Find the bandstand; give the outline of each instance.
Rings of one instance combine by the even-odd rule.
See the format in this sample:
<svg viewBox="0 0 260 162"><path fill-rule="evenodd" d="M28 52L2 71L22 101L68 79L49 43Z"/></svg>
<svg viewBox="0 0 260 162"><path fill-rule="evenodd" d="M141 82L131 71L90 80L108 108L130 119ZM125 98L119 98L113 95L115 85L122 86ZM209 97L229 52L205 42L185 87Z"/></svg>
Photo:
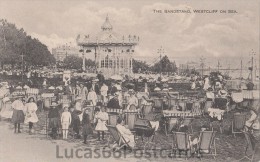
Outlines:
<svg viewBox="0 0 260 162"><path fill-rule="evenodd" d="M128 74L128 75L132 73L132 60L135 46L139 43L139 37L132 35L125 36L123 35L119 35L113 31L113 28L109 21L109 17L107 15L105 22L101 27L102 31L96 35L78 35L77 39L77 43L80 47L82 53L82 57L85 58L86 54L93 54L94 52L95 57L96 67L96 71L100 72L101 71L105 76L109 76L117 74ZM83 70L85 70L85 59L83 59Z"/></svg>

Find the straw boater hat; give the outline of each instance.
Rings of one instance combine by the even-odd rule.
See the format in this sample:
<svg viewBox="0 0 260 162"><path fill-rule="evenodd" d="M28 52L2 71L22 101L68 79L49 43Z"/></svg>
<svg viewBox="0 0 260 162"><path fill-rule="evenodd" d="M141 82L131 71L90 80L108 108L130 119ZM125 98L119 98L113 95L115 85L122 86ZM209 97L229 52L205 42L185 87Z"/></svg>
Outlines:
<svg viewBox="0 0 260 162"><path fill-rule="evenodd" d="M227 92L224 90L220 90L219 93L219 95L224 97L227 96Z"/></svg>
<svg viewBox="0 0 260 162"><path fill-rule="evenodd" d="M52 107L57 107L59 104L56 102L51 102L53 103L49 106Z"/></svg>
<svg viewBox="0 0 260 162"><path fill-rule="evenodd" d="M26 89L31 88L27 85L26 85L22 88Z"/></svg>
<svg viewBox="0 0 260 162"><path fill-rule="evenodd" d="M155 91L159 91L162 90L158 87L157 87L153 90Z"/></svg>
<svg viewBox="0 0 260 162"><path fill-rule="evenodd" d="M56 88L52 86L47 89L51 90L54 90Z"/></svg>
<svg viewBox="0 0 260 162"><path fill-rule="evenodd" d="M76 100L81 100L81 97L77 97Z"/></svg>
<svg viewBox="0 0 260 162"><path fill-rule="evenodd" d="M19 90L23 88L21 86L17 86L16 89L20 89Z"/></svg>
<svg viewBox="0 0 260 162"><path fill-rule="evenodd" d="M134 94L135 93L133 89L129 89L128 93L130 94Z"/></svg>
<svg viewBox="0 0 260 162"><path fill-rule="evenodd" d="M115 92L115 96L119 96L119 92Z"/></svg>

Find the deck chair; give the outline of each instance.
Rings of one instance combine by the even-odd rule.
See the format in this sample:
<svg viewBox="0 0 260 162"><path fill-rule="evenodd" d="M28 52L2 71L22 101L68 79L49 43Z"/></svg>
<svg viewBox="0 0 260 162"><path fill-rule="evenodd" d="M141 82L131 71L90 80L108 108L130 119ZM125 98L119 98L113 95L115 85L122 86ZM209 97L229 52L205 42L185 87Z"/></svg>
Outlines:
<svg viewBox="0 0 260 162"><path fill-rule="evenodd" d="M194 113L202 114L201 105L202 104L198 101L195 101L193 106L192 111Z"/></svg>
<svg viewBox="0 0 260 162"><path fill-rule="evenodd" d="M246 148L244 153L244 157L238 160L239 161L246 159L250 160L252 162L254 158L256 147L255 140L251 134L247 132L243 132L245 136L246 140ZM251 149L252 150L251 154L248 154L248 149Z"/></svg>
<svg viewBox="0 0 260 162"><path fill-rule="evenodd" d="M185 152L185 159L189 158L188 157L188 152L191 151L190 143L189 138L187 133L183 132L174 132L173 134L174 140L172 141L175 141L175 148L173 144L172 145L173 149L172 147L172 150L176 150L179 154L179 158L181 156L181 152Z"/></svg>
<svg viewBox="0 0 260 162"><path fill-rule="evenodd" d="M214 158L215 160L216 154L215 137L215 131L201 131L200 133L198 146L197 149L198 156L201 158L201 155L204 154L212 155Z"/></svg>
<svg viewBox="0 0 260 162"><path fill-rule="evenodd" d="M135 122L137 119L138 112L136 111L131 111L133 112L130 111L128 112L124 112L125 118L125 124L129 126L127 127L131 130L135 128L134 127Z"/></svg>
<svg viewBox="0 0 260 162"><path fill-rule="evenodd" d="M142 109L143 115L145 116L150 113L152 112L152 105L144 105Z"/></svg>
<svg viewBox="0 0 260 162"><path fill-rule="evenodd" d="M234 117L232 123L232 132L235 138L235 134L238 133L243 133L242 130L244 128L246 120L246 114L234 114Z"/></svg>
<svg viewBox="0 0 260 162"><path fill-rule="evenodd" d="M193 134L193 130L192 123L194 119L195 118L183 118L179 125L180 126L181 125L185 125L189 127L190 127L191 132L189 133Z"/></svg>
<svg viewBox="0 0 260 162"><path fill-rule="evenodd" d="M159 98L153 98L154 105L153 103L154 112L162 112L163 108L163 99Z"/></svg>
<svg viewBox="0 0 260 162"><path fill-rule="evenodd" d="M156 144L154 143L155 131L156 133L155 128L152 128L150 121L146 119L142 119L138 118L137 121L134 126L135 136L137 136L141 137L143 143L144 149L145 152L147 147L148 146L151 144Z"/></svg>
<svg viewBox="0 0 260 162"><path fill-rule="evenodd" d="M181 108L181 111L186 111L186 102L184 100L180 100L179 99L178 104Z"/></svg>
<svg viewBox="0 0 260 162"><path fill-rule="evenodd" d="M108 125L116 126L118 117L118 113L110 112L112 113L108 113L108 118L109 116L108 121Z"/></svg>
<svg viewBox="0 0 260 162"><path fill-rule="evenodd" d="M107 125L108 130L110 134L108 141L108 146L110 146L110 142L111 136L114 140L114 144L116 144L119 146L114 150L117 151L121 149L121 148L126 147L132 149L129 145L124 138L117 129L116 126Z"/></svg>
<svg viewBox="0 0 260 162"><path fill-rule="evenodd" d="M170 110L177 105L177 99L175 98L169 98L168 101L168 105Z"/></svg>

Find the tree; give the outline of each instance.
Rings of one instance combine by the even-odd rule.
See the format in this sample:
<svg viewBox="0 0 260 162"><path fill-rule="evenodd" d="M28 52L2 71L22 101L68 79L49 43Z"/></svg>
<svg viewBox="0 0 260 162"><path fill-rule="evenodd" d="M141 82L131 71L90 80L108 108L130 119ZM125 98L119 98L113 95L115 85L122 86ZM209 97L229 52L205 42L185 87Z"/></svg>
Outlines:
<svg viewBox="0 0 260 162"><path fill-rule="evenodd" d="M175 61L173 62L170 61L168 57L168 56L165 55L160 61L154 64L151 68L151 70L157 72L157 73L160 72L176 72L177 70L176 64Z"/></svg>
<svg viewBox="0 0 260 162"><path fill-rule="evenodd" d="M82 67L83 62L81 57L75 56L68 56L63 60L63 64L64 68L71 69L81 69Z"/></svg>
<svg viewBox="0 0 260 162"><path fill-rule="evenodd" d="M0 20L0 57L1 57L0 61L1 65L5 64L9 64L13 65L17 64L21 64L22 60L22 54L24 57L24 61L25 65L30 66L35 66L39 65L46 66L55 63L55 60L53 56L48 50L47 46L41 43L39 40L31 38L31 36L27 35L23 28L19 29L16 28L15 24L8 23L6 20Z"/></svg>
<svg viewBox="0 0 260 162"><path fill-rule="evenodd" d="M149 67L146 63L146 62L141 61L133 59L132 60L133 72L136 73L137 73L141 71L145 71L149 70Z"/></svg>

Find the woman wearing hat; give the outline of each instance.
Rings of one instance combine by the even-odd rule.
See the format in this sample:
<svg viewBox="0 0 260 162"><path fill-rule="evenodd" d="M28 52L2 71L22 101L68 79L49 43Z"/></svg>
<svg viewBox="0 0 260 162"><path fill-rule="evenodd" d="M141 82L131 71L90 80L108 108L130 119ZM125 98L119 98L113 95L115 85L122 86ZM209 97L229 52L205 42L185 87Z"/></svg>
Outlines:
<svg viewBox="0 0 260 162"><path fill-rule="evenodd" d="M124 138L128 144L131 148L134 148L135 144L135 141L133 133L123 125L123 119L119 117L117 120L117 124L116 127L120 133Z"/></svg>
<svg viewBox="0 0 260 162"><path fill-rule="evenodd" d="M30 97L29 96L28 101L25 105L25 115L26 113L25 119L25 123L29 123L29 134L32 134L33 123L34 123L38 122L38 118L36 113L37 109L37 105L36 105L34 97Z"/></svg>
<svg viewBox="0 0 260 162"><path fill-rule="evenodd" d="M24 111L24 105L22 99L23 96L17 96L16 100L13 102L11 106L13 109L12 121L14 124L14 128L15 128L14 132L15 134L18 127L18 133L21 133L20 128L20 123L23 123L24 121L24 114L23 109Z"/></svg>
<svg viewBox="0 0 260 162"><path fill-rule="evenodd" d="M135 97L134 93L135 95L134 90L130 89L129 92L130 95L128 99L128 105L126 109L129 110L130 106L134 105L136 108L138 105L138 100L136 96Z"/></svg>

